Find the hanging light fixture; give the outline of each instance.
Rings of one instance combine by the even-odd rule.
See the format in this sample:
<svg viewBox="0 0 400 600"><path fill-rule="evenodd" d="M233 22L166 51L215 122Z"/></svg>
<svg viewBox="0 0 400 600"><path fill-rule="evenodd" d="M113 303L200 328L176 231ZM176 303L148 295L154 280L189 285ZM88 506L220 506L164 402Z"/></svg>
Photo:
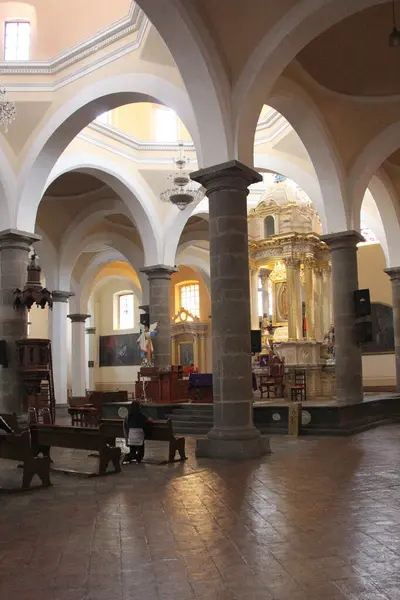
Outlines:
<svg viewBox="0 0 400 600"><path fill-rule="evenodd" d="M34 303L44 309L47 304L51 310L52 309L53 303L52 294L47 289L42 287L41 282L41 267L36 263L37 256L34 251L27 268L28 276L26 284L23 290L17 289L14 292L14 300L13 305L16 310L23 308L26 308L29 312Z"/></svg>
<svg viewBox="0 0 400 600"><path fill-rule="evenodd" d="M392 31L389 36L389 46L392 47L396 47L400 46L400 30L397 28L396 21L395 0L392 0L392 13L393 27Z"/></svg>
<svg viewBox="0 0 400 600"><path fill-rule="evenodd" d="M179 210L183 211L189 205L194 202L200 201L204 196L204 194L200 188L195 188L192 183L188 174L185 170L189 163L189 159L184 154L183 142L179 141L179 153L178 158L174 159L174 164L177 171L176 175L170 177L174 184L173 188L166 190L161 193L160 197L163 202L168 202L176 206Z"/></svg>
<svg viewBox="0 0 400 600"><path fill-rule="evenodd" d="M3 127L5 132L8 132L8 127L11 122L15 120L16 116L16 110L15 103L8 100L7 92L4 86L0 83L0 126Z"/></svg>

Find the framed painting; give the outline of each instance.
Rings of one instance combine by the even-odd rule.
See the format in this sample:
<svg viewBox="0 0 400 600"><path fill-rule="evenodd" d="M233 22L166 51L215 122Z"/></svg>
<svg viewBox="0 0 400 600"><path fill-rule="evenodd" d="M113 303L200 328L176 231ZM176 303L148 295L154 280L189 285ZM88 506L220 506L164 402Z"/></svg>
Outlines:
<svg viewBox="0 0 400 600"><path fill-rule="evenodd" d="M100 336L100 345L99 352L100 358L99 365L100 367L123 366L132 366L141 364L140 350L137 341L140 334L136 333L134 334L127 334L104 336Z"/></svg>
<svg viewBox="0 0 400 600"><path fill-rule="evenodd" d="M180 365L185 366L190 366L194 361L194 347L193 342L181 342L179 345L179 353Z"/></svg>
<svg viewBox="0 0 400 600"><path fill-rule="evenodd" d="M393 311L392 307L381 303L371 303L371 310L372 334L373 341L367 343L362 345L362 354L375 354L394 353L394 338L393 315Z"/></svg>

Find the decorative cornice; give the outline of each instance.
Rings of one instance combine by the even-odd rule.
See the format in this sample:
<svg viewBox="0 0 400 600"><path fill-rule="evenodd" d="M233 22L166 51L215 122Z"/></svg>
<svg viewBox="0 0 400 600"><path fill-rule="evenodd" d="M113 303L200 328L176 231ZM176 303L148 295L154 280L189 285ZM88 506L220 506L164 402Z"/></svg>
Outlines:
<svg viewBox="0 0 400 600"><path fill-rule="evenodd" d="M68 302L69 298L75 295L73 292L64 291L60 290L53 290L52 293L53 302L64 302L64 303Z"/></svg>
<svg viewBox="0 0 400 600"><path fill-rule="evenodd" d="M68 49L60 53L50 60L32 61L0 61L0 68L4 74L9 75L55 75L70 67L80 61L127 36L146 27L148 22L147 18L134 1L132 1L128 14L124 17L99 31L94 35L82 41ZM7 86L8 90L12 86Z"/></svg>

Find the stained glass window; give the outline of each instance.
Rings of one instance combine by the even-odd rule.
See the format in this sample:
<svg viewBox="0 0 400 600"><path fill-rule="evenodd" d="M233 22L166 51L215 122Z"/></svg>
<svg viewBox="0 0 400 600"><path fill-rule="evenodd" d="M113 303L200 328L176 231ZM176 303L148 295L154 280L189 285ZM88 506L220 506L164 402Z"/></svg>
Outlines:
<svg viewBox="0 0 400 600"><path fill-rule="evenodd" d="M200 317L200 305L199 288L199 284L194 283L192 284L182 285L180 288L180 300L181 308L183 308L197 317Z"/></svg>
<svg viewBox="0 0 400 600"><path fill-rule="evenodd" d="M30 48L30 23L26 21L10 21L5 23L4 50L4 60L8 61L19 60L29 60Z"/></svg>
<svg viewBox="0 0 400 600"><path fill-rule="evenodd" d="M123 294L119 296L119 329L132 329L134 326L134 298L133 294Z"/></svg>

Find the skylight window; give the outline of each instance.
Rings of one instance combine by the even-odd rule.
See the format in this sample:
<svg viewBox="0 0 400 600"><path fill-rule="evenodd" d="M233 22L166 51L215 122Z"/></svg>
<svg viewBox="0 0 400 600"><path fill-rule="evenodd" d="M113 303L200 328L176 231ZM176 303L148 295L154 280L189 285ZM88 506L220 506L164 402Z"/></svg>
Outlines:
<svg viewBox="0 0 400 600"><path fill-rule="evenodd" d="M156 111L156 142L176 142L178 138L178 126L177 117L174 111L170 109L166 108L158 108Z"/></svg>

